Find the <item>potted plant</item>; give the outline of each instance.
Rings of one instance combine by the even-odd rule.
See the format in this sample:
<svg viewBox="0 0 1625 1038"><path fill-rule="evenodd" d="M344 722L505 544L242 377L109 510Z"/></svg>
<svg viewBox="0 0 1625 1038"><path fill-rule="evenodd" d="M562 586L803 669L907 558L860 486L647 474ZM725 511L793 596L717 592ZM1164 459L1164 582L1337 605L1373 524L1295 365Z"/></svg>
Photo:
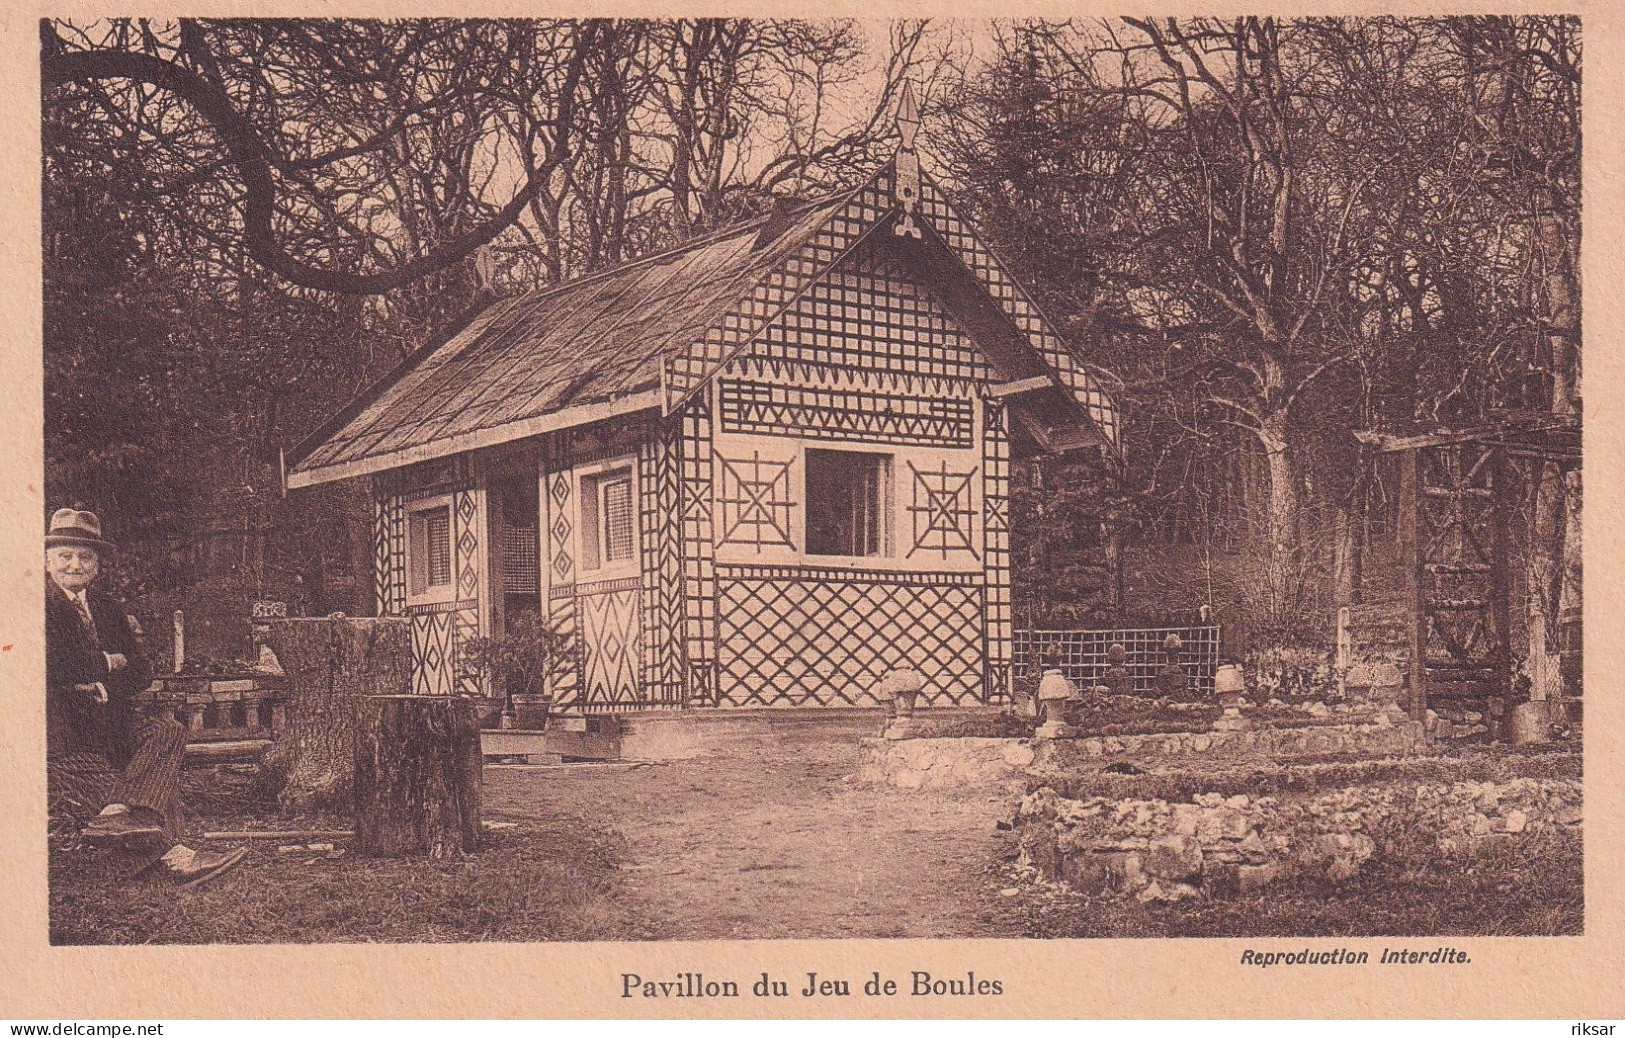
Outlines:
<svg viewBox="0 0 1625 1038"><path fill-rule="evenodd" d="M535 613L523 611L510 619L505 633L496 636L471 639L461 648L464 662L491 678L493 690L505 698L504 715L516 729L540 729L544 727L551 698L549 693L551 672L562 662L567 640Z"/></svg>

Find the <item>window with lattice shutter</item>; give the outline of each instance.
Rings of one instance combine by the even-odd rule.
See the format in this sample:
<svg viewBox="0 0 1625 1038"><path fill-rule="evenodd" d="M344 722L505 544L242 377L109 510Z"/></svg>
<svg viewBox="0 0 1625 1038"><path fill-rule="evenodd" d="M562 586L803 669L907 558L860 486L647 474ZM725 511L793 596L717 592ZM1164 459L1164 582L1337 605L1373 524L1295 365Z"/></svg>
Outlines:
<svg viewBox="0 0 1625 1038"><path fill-rule="evenodd" d="M438 588L450 586L452 580L451 567L450 509L449 505L409 512L408 525L408 562L410 591L412 595L424 595Z"/></svg>
<svg viewBox="0 0 1625 1038"><path fill-rule="evenodd" d="M634 547L634 523L631 479L622 476L605 481L602 487L602 504L604 560L607 564L632 559Z"/></svg>
<svg viewBox="0 0 1625 1038"><path fill-rule="evenodd" d="M636 556L636 517L633 481L629 470L621 469L583 478L581 504L583 568L589 570L607 569L634 560Z"/></svg>

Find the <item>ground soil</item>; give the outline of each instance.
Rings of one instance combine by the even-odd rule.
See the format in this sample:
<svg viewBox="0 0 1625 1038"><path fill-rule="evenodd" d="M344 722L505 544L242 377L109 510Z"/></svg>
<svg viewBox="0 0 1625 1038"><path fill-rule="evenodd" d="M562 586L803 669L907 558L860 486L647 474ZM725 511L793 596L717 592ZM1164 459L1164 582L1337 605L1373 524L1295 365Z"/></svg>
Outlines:
<svg viewBox="0 0 1625 1038"><path fill-rule="evenodd" d="M486 769L485 817L533 826L590 826L619 834L622 904L666 940L1021 936L1025 915L1011 897L1000 897L998 820L1010 817L1012 798L1007 791L921 794L857 784L858 743L862 732L832 732L828 726L777 725L770 738L730 746L702 758L636 767L624 765Z"/></svg>

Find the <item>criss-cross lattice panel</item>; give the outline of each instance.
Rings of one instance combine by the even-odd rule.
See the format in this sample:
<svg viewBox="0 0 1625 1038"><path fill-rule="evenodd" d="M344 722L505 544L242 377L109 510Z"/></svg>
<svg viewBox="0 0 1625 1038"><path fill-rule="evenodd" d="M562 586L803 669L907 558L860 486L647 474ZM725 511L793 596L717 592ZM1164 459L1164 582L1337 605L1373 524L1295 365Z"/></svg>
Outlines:
<svg viewBox="0 0 1625 1038"><path fill-rule="evenodd" d="M642 644L640 591L632 588L582 596L578 599L583 659L583 705L588 709L634 708L646 705L638 694Z"/></svg>
<svg viewBox="0 0 1625 1038"><path fill-rule="evenodd" d="M799 247L685 351L669 359L664 366L665 413L672 413L703 385L799 295L857 243L888 209L890 201L872 182L858 190Z"/></svg>
<svg viewBox="0 0 1625 1038"><path fill-rule="evenodd" d="M720 543L750 546L759 551L765 547L795 547L791 537L791 516L798 503L792 489L794 460L763 459L757 450L748 457L730 458L718 455L718 465L721 477L716 503L719 519L718 530Z"/></svg>
<svg viewBox="0 0 1625 1038"><path fill-rule="evenodd" d="M945 380L986 382L992 374L974 341L945 307L896 262L868 244L861 244L812 284L750 342L749 356L769 364L805 364Z"/></svg>
<svg viewBox="0 0 1625 1038"><path fill-rule="evenodd" d="M982 588L961 574L860 576L729 577L736 568L719 568L719 703L734 706L874 705L873 688L895 666L907 664L923 674L925 701L938 705L973 703L985 700Z"/></svg>
<svg viewBox="0 0 1625 1038"><path fill-rule="evenodd" d="M912 478L912 503L908 506L912 527L912 544L906 555L911 558L917 553L937 554L945 561L951 554L963 552L979 557L974 544L975 506L972 484L979 472L974 466L968 471L951 471L944 459L937 469L920 470L910 461L908 465Z"/></svg>
<svg viewBox="0 0 1625 1038"><path fill-rule="evenodd" d="M1221 641L1221 627L1209 626L1102 630L1016 630L1014 637L1014 664L1017 675L1031 675L1037 672L1041 661L1053 655L1063 673L1076 682L1090 685L1099 684L1110 664L1107 657L1109 646L1120 643L1126 650L1125 669L1129 672L1137 692L1150 692L1155 688L1157 673L1168 661L1163 647L1168 635L1177 635L1182 643L1179 657L1195 692L1213 694Z"/></svg>
<svg viewBox="0 0 1625 1038"><path fill-rule="evenodd" d="M954 211L943 194L929 178L922 176L920 211L926 222L983 286L1066 386L1114 449L1120 449L1119 428L1116 405L1098 381L1081 368L1065 344L1056 336L1031 299L1006 273L988 249Z"/></svg>
<svg viewBox="0 0 1625 1038"><path fill-rule="evenodd" d="M1428 671L1429 695L1501 695L1510 676L1506 658L1507 635L1503 586L1506 546L1497 497L1498 456L1495 448L1480 444L1458 444L1418 449L1417 556L1413 561L1421 591L1423 655Z"/></svg>

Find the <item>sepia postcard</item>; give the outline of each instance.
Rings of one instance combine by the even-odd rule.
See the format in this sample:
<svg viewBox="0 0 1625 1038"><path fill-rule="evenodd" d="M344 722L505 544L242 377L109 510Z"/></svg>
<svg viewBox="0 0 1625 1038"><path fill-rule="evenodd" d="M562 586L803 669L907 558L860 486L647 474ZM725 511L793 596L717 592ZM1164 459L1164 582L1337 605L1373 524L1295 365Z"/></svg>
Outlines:
<svg viewBox="0 0 1625 1038"><path fill-rule="evenodd" d="M727 10L218 6L183 12L10 5L0 38L7 60L5 586L0 612L0 866L6 885L0 1016L11 1018L1622 1018L1621 709L1615 686L1617 368L1621 18L1606 8L1107 10L1092 3L1011 9L737 5Z"/></svg>

